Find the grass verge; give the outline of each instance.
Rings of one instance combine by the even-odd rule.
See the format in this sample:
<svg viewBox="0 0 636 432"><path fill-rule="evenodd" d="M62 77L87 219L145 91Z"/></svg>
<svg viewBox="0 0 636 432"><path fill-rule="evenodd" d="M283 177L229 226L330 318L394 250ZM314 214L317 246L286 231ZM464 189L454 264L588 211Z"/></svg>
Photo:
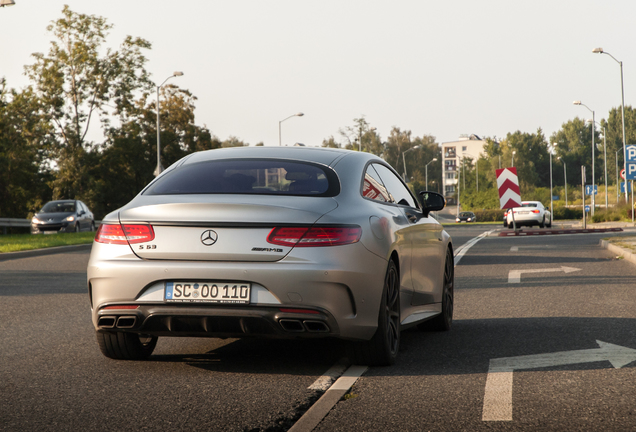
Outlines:
<svg viewBox="0 0 636 432"><path fill-rule="evenodd" d="M21 234L0 236L0 253L13 252L46 248L51 247L84 244L91 244L95 236L95 232L83 232L81 233L67 233L48 235L41 235Z"/></svg>

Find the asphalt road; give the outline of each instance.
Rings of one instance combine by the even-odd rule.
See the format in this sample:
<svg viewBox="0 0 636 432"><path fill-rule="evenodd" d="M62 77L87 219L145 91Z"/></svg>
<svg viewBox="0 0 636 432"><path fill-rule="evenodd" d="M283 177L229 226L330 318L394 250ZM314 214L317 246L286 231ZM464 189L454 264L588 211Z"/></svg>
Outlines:
<svg viewBox="0 0 636 432"><path fill-rule="evenodd" d="M492 430L636 430L636 372L629 353L621 353L620 369L596 353L601 349L597 341L636 349L634 326L636 315L636 265L617 259L598 245L603 234L510 238L486 237L471 247L456 267L456 304L454 329L447 333L403 331L402 349L395 367L370 368L318 426L318 431ZM309 342L161 338L149 362L122 362L103 358L95 342L85 284L88 251L65 253L0 261L0 394L4 396L0 409L0 430L167 430L266 431L287 430L322 393L308 388L343 355L340 345L333 342ZM457 247L494 226L461 226L448 228ZM484 400L490 398L501 411L511 410L510 420L485 420ZM534 355L535 362L502 370L496 368L500 359ZM487 379L506 375L510 381L485 397ZM537 355L562 352L560 363L551 358ZM509 403L505 396L507 388L511 395Z"/></svg>

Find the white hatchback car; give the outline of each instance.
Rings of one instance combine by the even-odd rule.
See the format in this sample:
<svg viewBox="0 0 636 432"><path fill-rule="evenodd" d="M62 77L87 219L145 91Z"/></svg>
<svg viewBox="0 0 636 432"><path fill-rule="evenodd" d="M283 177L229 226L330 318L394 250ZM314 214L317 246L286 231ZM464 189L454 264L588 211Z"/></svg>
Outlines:
<svg viewBox="0 0 636 432"><path fill-rule="evenodd" d="M504 226L509 227L513 227L513 217L512 213L514 213L514 221L517 227L525 225L530 226L537 225L541 228L552 226L552 216L549 210L545 208L540 201L523 201L521 207L516 207L506 213L506 218L504 221Z"/></svg>

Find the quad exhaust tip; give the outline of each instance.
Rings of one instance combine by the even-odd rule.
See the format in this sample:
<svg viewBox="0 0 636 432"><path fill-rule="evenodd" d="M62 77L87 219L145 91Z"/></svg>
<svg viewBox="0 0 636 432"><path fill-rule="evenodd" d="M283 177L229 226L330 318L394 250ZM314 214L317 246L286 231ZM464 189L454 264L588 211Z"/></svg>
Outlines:
<svg viewBox="0 0 636 432"><path fill-rule="evenodd" d="M305 320L303 321L295 319L280 319L279 323L284 330L290 332L294 332L298 333L302 332L321 333L328 333L330 330L326 323L321 321L313 320Z"/></svg>
<svg viewBox="0 0 636 432"><path fill-rule="evenodd" d="M128 329L135 327L137 320L137 316L101 316L98 321L98 327L104 329L111 329L115 328Z"/></svg>

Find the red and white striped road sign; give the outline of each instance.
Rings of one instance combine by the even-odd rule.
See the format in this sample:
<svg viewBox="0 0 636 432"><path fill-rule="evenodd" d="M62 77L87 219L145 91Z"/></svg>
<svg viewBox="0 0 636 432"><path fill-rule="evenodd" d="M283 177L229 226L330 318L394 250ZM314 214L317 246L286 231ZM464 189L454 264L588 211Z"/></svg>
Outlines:
<svg viewBox="0 0 636 432"><path fill-rule="evenodd" d="M521 206L521 201L519 183L516 168L511 166L510 168L498 169L496 170L498 191L500 200L500 209L507 209Z"/></svg>

